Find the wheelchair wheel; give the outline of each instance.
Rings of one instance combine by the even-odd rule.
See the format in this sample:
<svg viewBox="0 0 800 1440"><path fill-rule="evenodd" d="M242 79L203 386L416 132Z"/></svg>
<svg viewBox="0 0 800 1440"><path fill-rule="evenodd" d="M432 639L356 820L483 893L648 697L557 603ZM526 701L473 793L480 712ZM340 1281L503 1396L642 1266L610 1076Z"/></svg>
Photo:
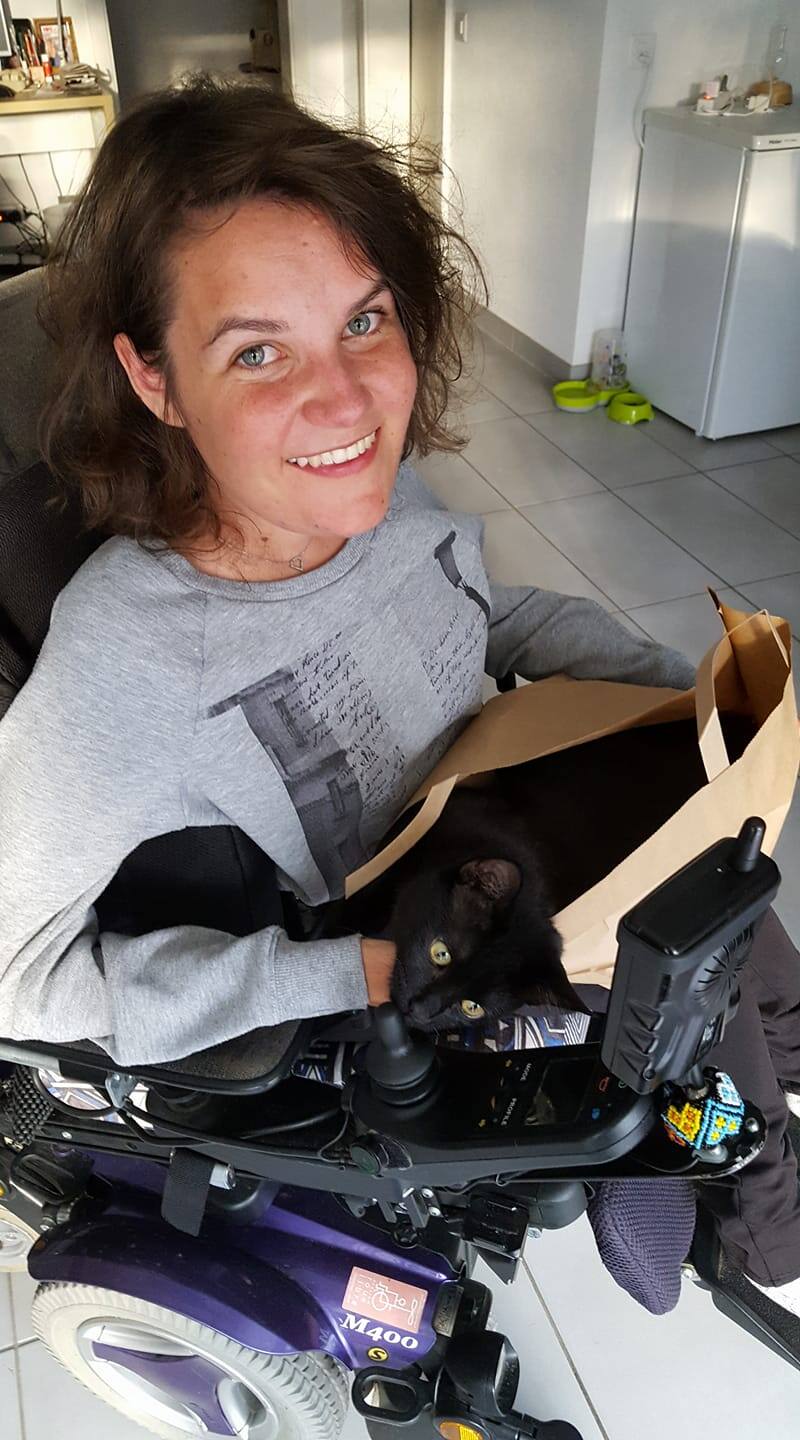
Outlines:
<svg viewBox="0 0 800 1440"><path fill-rule="evenodd" d="M91 1391L127 1417L166 1440L237 1435L252 1440L337 1440L343 1427L350 1397L348 1371L333 1358L320 1352L275 1356L249 1349L217 1331L161 1306L100 1287L59 1282L40 1285L32 1305L33 1330L62 1364Z"/></svg>
<svg viewBox="0 0 800 1440"><path fill-rule="evenodd" d="M0 1205L0 1274L27 1271L27 1255L33 1244L38 1238L38 1231L4 1207Z"/></svg>

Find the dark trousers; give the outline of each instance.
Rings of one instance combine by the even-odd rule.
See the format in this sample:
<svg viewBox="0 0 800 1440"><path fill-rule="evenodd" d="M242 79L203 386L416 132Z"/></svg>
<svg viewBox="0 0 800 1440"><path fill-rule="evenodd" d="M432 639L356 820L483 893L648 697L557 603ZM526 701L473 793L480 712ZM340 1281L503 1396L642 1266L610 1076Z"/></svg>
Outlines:
<svg viewBox="0 0 800 1440"><path fill-rule="evenodd" d="M800 1194L797 1165L787 1132L789 1113L781 1083L800 1092L800 955L771 909L761 924L742 975L740 1005L722 1040L702 1062L728 1072L743 1095L763 1112L768 1128L766 1143L760 1154L736 1176L697 1187L705 1207L715 1215L723 1248L732 1263L759 1284L778 1285L800 1277ZM606 1011L609 992L594 986L578 986L578 992L591 1010Z"/></svg>
<svg viewBox="0 0 800 1440"><path fill-rule="evenodd" d="M792 1089L800 1090L800 956L774 912L769 911L759 929L750 958L742 973L742 993L739 1008L721 1043L710 1054L708 1062L730 1074L740 1091L764 1113L768 1128L766 1143L759 1155L737 1175L724 1184L706 1184L699 1187L703 1202L716 1217L722 1245L731 1262L760 1284L779 1285L800 1277L800 1192L796 1159L787 1134L789 1113L780 1081Z"/></svg>

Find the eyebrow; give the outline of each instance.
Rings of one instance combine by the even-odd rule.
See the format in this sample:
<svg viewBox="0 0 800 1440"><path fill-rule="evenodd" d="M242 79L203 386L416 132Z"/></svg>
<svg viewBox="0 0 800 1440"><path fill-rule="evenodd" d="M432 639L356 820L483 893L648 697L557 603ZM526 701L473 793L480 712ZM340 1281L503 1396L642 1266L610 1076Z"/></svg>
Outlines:
<svg viewBox="0 0 800 1440"><path fill-rule="evenodd" d="M282 334L290 329L289 323L265 318L233 315L225 318L217 325L211 337L205 344L204 348L209 348L225 335L233 331L252 331L264 334ZM380 277L378 283L373 286L368 293L347 310L347 314L351 316L360 312L383 291L391 289L385 277Z"/></svg>

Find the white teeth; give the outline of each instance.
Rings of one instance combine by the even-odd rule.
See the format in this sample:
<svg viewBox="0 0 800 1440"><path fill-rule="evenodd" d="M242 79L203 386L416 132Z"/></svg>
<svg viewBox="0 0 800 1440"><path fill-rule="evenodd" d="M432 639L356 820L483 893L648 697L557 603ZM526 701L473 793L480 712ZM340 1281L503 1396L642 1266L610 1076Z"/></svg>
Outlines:
<svg viewBox="0 0 800 1440"><path fill-rule="evenodd" d="M303 456L289 459L288 463L296 464L302 468L309 465L313 468L317 468L322 465L340 464L348 460L353 459L362 454L374 444L377 432L373 432L369 435L362 438L349 447L328 451L312 456Z"/></svg>

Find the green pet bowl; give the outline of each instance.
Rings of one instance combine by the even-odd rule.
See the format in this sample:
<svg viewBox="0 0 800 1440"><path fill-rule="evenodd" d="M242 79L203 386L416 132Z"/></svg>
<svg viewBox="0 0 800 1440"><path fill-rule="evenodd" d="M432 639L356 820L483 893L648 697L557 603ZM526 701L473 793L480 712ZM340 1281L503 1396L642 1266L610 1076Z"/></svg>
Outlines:
<svg viewBox="0 0 800 1440"><path fill-rule="evenodd" d="M631 391L623 391L615 394L608 408L607 413L609 419L627 425L633 425L643 421L652 420L654 416L653 407L649 401L644 395Z"/></svg>
<svg viewBox="0 0 800 1440"><path fill-rule="evenodd" d="M612 390L599 390L591 380L561 381L551 388L555 403L558 408L575 414L588 413L601 406L605 406L617 392Z"/></svg>

